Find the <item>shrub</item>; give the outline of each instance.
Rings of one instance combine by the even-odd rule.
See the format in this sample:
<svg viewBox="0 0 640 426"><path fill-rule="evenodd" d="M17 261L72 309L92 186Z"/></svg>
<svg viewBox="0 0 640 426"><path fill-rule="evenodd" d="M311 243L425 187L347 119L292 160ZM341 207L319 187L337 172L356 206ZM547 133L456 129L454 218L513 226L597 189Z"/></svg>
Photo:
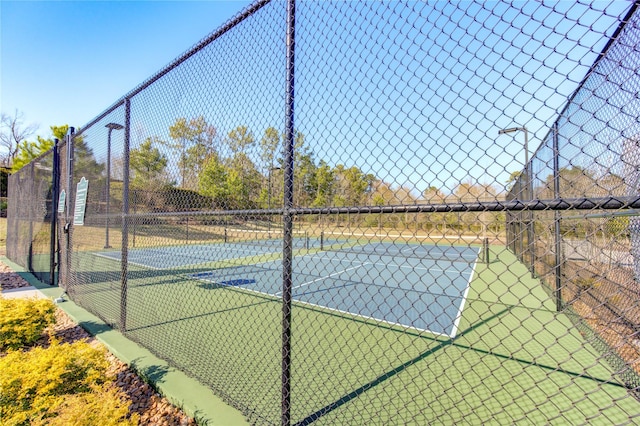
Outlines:
<svg viewBox="0 0 640 426"><path fill-rule="evenodd" d="M596 283L596 279L592 277L588 278L582 277L578 277L576 280L576 284L579 290L584 291L588 290L593 287L594 287Z"/></svg>
<svg viewBox="0 0 640 426"><path fill-rule="evenodd" d="M41 418L32 420L30 424L34 426L65 426L69 425L80 426L92 426L96 425L107 426L133 426L138 424L139 415L135 414L128 418L128 404L123 393L115 388L102 387L90 393L84 393L63 397L59 397Z"/></svg>
<svg viewBox="0 0 640 426"><path fill-rule="evenodd" d="M55 322L55 306L50 300L20 299L6 299L0 298L0 351L5 351L9 349L18 349L32 344L41 337L44 329Z"/></svg>
<svg viewBox="0 0 640 426"><path fill-rule="evenodd" d="M51 407L62 407L61 399L67 399L66 394L77 394L97 389L112 378L107 375L108 362L105 357L105 352L95 348L83 341L63 345L53 341L50 347L45 349L37 347L27 352L11 351L0 360L0 424L17 425L28 424L31 419L43 418L50 414Z"/></svg>

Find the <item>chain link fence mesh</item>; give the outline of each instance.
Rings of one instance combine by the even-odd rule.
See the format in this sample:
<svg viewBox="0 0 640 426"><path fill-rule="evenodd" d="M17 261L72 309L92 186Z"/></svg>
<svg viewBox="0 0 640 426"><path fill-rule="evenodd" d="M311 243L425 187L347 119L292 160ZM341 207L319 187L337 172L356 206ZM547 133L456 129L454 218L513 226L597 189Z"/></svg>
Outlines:
<svg viewBox="0 0 640 426"><path fill-rule="evenodd" d="M52 264L51 247L52 229L53 177L54 157L53 152L48 152L37 158L16 173L8 177L7 229L6 252L8 258L29 269L41 281L52 284L54 277L51 276Z"/></svg>
<svg viewBox="0 0 640 426"><path fill-rule="evenodd" d="M73 300L169 362L208 385L255 424L334 424L635 423L640 416L638 361L640 354L638 287L640 264L638 109L638 18L635 3L375 2L258 1L59 144L59 188L66 193L64 209L57 209L56 265L34 266L35 253L46 254L45 239L53 181L32 164L11 177L7 257L34 270L59 267L58 280ZM42 206L29 213L17 206Z"/></svg>

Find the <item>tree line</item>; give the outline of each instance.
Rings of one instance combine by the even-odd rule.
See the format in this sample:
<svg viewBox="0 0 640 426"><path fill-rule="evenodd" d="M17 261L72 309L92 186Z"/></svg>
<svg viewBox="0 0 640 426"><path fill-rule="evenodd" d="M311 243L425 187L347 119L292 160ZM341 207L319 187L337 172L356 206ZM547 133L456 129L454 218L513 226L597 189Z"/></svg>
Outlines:
<svg viewBox="0 0 640 426"><path fill-rule="evenodd" d="M129 152L130 188L140 211L207 209L233 210L278 208L283 204L283 135L277 128L269 127L257 135L245 125L239 125L222 135L202 117L178 118L169 127L167 141L155 136L145 137ZM442 204L502 200L505 194L490 185L467 180L457 184L451 191L432 186L417 194L413 187L385 181L352 165L344 164L329 165L307 146L304 133L296 131L294 135L294 202L297 207L328 207L383 206L422 204ZM372 227L415 228L470 232L499 232L504 229L505 214L501 212L457 213L449 212L434 214L372 214L352 215L347 219L350 223ZM622 186L622 178L613 175L599 179L587 170L575 166L563 168L559 173L563 196L583 196L597 188L602 192L612 193ZM93 151L81 136L74 139L75 170L92 181L90 188L94 199L105 199L106 164L96 161ZM16 144L8 164L16 171L53 146L53 138L38 137L33 141L24 140ZM553 199L553 175L533 186L533 198ZM122 158L114 156L112 160L112 180L116 182L122 177ZM51 127L53 137L62 140L68 129L67 125ZM507 184L512 184L521 177L521 172L513 172ZM116 207L120 195L118 190L110 192ZM345 216L337 219L346 222Z"/></svg>

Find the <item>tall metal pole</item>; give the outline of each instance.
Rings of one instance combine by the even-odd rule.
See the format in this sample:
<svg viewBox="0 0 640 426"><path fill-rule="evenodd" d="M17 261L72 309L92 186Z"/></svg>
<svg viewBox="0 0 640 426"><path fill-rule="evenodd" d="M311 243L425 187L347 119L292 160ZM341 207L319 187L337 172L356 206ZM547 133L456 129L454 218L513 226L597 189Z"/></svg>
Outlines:
<svg viewBox="0 0 640 426"><path fill-rule="evenodd" d="M281 426L289 426L291 421L291 328L292 306L292 256L293 234L293 215L291 211L293 207L294 153L294 98L295 30L295 0L288 0L287 7L287 31L286 42L287 46L286 59L286 75L285 136L284 199L283 224L284 227L283 256L282 325L282 381L281 404Z"/></svg>
<svg viewBox="0 0 640 426"><path fill-rule="evenodd" d="M271 208L271 189L272 181L271 182L272 175L272 167L270 167L268 171L268 198L267 209L270 210ZM268 226L268 239L272 238L271 237L271 216L267 214Z"/></svg>
<svg viewBox="0 0 640 426"><path fill-rule="evenodd" d="M105 243L104 248L106 249L111 248L109 241L109 230L110 220L109 216L110 212L110 185L111 165L110 157L111 159L111 134L114 128L110 127L108 128L107 149L107 165L106 188L106 213L105 236Z"/></svg>
<svg viewBox="0 0 640 426"><path fill-rule="evenodd" d="M127 330L127 315L128 283L128 244L129 202L129 183L130 179L129 168L129 161L130 157L129 153L130 143L130 101L127 97L125 100L124 146L123 153L123 197L122 220L121 262L121 288L120 297L121 301L120 322L120 328L123 333Z"/></svg>
<svg viewBox="0 0 640 426"><path fill-rule="evenodd" d="M533 195L532 182L530 170L528 143L529 145L528 129L524 126L498 130L498 134L505 134L523 130L525 136L524 147L525 156L524 173L524 181L525 187L523 196L527 202L533 199ZM535 264L536 258L535 253L534 236L533 217L531 211L529 210L523 212L527 239L527 249L530 254L530 270L532 277L535 276ZM522 261L523 257L518 257Z"/></svg>
<svg viewBox="0 0 640 426"><path fill-rule="evenodd" d="M55 285L56 256L56 232L58 203L59 191L59 159L58 146L59 140L54 138L54 144L52 152L53 157L52 166L52 179L51 202L51 225L50 233L51 231L50 244L50 274L49 285Z"/></svg>
<svg viewBox="0 0 640 426"><path fill-rule="evenodd" d="M555 289L556 307L557 311L562 311L562 296L561 292L562 284L562 272L561 268L562 262L562 251L560 222L561 218L560 212L555 209L554 214L555 255ZM558 125L556 121L553 126L553 157L554 195L554 199L560 199L560 185L559 162L559 140Z"/></svg>
<svg viewBox="0 0 640 426"><path fill-rule="evenodd" d="M529 209L526 213L526 219L528 247L530 255L530 269L532 277L535 276L535 265L536 259L534 238L535 238L533 218L532 212ZM532 200L533 196L532 179L529 159L528 138L528 131L526 127L522 127L525 137L524 147L525 153L525 164L526 186L526 200Z"/></svg>
<svg viewBox="0 0 640 426"><path fill-rule="evenodd" d="M74 143L73 138L75 131L74 127L69 127L66 135L65 136L67 156L67 174L68 178L67 183L67 188L65 200L66 203L65 216L66 248L66 261L65 270L66 277L65 290L68 294L71 289L69 282L72 276L71 271L72 244L70 212L71 211L72 201L74 201L75 195L72 189L73 188L74 158Z"/></svg>
<svg viewBox="0 0 640 426"><path fill-rule="evenodd" d="M108 127L107 150L107 165L106 188L106 214L105 237L105 244L104 248L111 248L109 243L110 209L110 186L111 164L111 134L113 130L119 130L124 129L122 125L115 123L109 123L104 127Z"/></svg>

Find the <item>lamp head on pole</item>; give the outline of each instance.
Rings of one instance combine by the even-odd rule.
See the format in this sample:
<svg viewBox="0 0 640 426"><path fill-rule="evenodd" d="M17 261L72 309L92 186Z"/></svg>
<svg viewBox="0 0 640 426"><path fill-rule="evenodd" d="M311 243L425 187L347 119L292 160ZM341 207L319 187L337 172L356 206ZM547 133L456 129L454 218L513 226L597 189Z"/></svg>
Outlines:
<svg viewBox="0 0 640 426"><path fill-rule="evenodd" d="M105 125L105 127L111 130L120 130L124 128L125 127L117 123L109 123Z"/></svg>
<svg viewBox="0 0 640 426"><path fill-rule="evenodd" d="M514 127L510 128L504 129L499 130L498 134L505 134L514 132L519 131L526 131L526 128L524 127Z"/></svg>

